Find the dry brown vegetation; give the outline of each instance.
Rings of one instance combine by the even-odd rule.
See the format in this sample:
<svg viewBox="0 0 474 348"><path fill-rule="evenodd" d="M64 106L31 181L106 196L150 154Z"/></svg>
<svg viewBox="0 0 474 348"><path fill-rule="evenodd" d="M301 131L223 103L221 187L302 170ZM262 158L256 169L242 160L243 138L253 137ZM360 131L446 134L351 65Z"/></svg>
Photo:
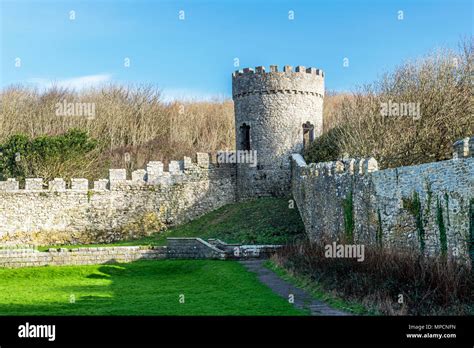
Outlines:
<svg viewBox="0 0 474 348"><path fill-rule="evenodd" d="M0 93L1 106L0 121L0 144L14 134L24 134L32 138L45 135L55 135L62 134L73 128L86 131L91 137L100 141L100 148L91 153L80 163L52 163L35 169L35 174L46 178L63 177L86 177L92 180L106 176L108 167L133 169L143 168L149 160L160 160L166 163L170 160L180 159L184 156L193 156L195 152L210 152L235 148L235 138L233 104L232 100L219 100L207 102L177 101L168 104L161 101L159 90L151 86L135 87L131 86L109 85L101 88L77 92L63 88L53 87L43 92L23 86L11 86ZM56 104L65 100L69 103L95 103L95 118L90 118L78 116L56 116ZM324 114L328 116L324 124L330 128L334 107L344 96L329 93L326 97Z"/></svg>
<svg viewBox="0 0 474 348"><path fill-rule="evenodd" d="M461 138L474 135L472 80L474 69L474 39L462 43L459 51L440 50L418 60L406 62L393 71L382 76L378 81L360 88L349 95L334 96L325 110L325 134L317 140L306 154L307 161L322 161L335 160L346 154L352 157L363 157L374 156L382 167L394 167L449 159L452 155L452 143ZM382 105L390 101L401 104L412 103L420 105L420 117L398 116L383 116L381 112Z"/></svg>
<svg viewBox="0 0 474 348"><path fill-rule="evenodd" d="M25 134L32 138L43 135L59 135L73 128L84 130L93 138L100 141L99 153L92 154L79 165L78 175L92 179L105 176L109 167L126 167L132 170L143 167L150 160L161 160L165 162L175 159L181 159L184 155L193 156L195 152L206 152L234 148L233 104L228 100L217 100L213 102L181 102L165 103L161 101L159 89L149 86L129 86L109 85L101 88L77 92L61 88L53 87L43 92L21 86L13 86L2 91L0 95L1 101L0 126L0 144L14 134ZM80 116L56 116L56 104L65 100L69 103L95 103L95 118ZM58 164L53 168L43 169L52 177L71 176L69 164Z"/></svg>
<svg viewBox="0 0 474 348"><path fill-rule="evenodd" d="M474 275L468 264L441 256L435 257L423 256L415 250L399 251L384 248L365 246L364 261L359 262L355 259L325 257L325 245L332 243L325 240L311 243L306 241L286 246L273 256L273 261L294 275L309 279L323 287L323 289L347 300L363 304L369 309L385 315L473 315L474 311ZM402 294L404 301L399 301Z"/></svg>
<svg viewBox="0 0 474 348"><path fill-rule="evenodd" d="M208 152L235 148L233 105L232 100L218 100L211 102L183 102L163 103L159 89L152 86L131 86L109 85L98 88L77 92L61 88L53 87L43 92L22 86L11 86L0 93L1 110L0 117L0 144L15 134L25 134L32 138L43 135L59 135L73 128L83 130L100 143L99 148L84 158L84 163L57 163L38 169L38 173L51 177L64 177L79 176L94 179L106 176L108 167L124 167L132 170L144 167L147 161L158 160L165 162L185 156L193 156L195 152ZM372 84L360 88L354 93L327 93L324 104L324 134L313 145L305 155L308 161L336 160L346 154L352 157L372 156L378 159L380 167L393 167L447 159L452 155L451 145L455 140L474 134L473 112L474 108L471 79L473 71L473 39L465 42L457 52L442 50L415 61L405 63ZM381 104L389 101L401 103L420 103L421 117L381 117ZM56 116L56 104L65 101L95 103L95 117L91 119L79 116Z"/></svg>

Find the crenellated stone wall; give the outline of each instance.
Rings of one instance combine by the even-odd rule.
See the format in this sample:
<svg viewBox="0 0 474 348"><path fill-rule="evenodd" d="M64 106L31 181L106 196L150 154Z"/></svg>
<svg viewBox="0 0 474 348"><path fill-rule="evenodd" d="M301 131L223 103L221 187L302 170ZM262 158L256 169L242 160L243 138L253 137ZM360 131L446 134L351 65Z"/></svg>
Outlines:
<svg viewBox="0 0 474 348"><path fill-rule="evenodd" d="M285 196L292 194L297 204L308 234L313 240L327 236L334 239L345 237L358 243L370 243L399 248L417 248L430 254L443 253L465 256L469 253L474 256L474 217L473 179L474 175L474 138L466 138L454 143L453 160L378 171L377 159L347 159L326 163L306 164L300 153L305 145L321 134L324 92L324 73L321 69L285 66L280 72L277 66L270 66L268 73L260 66L234 72L232 79L232 93L234 102L237 151L255 153L256 163L218 164L205 153L197 153L195 163L188 156L180 161L171 161L167 172L160 161L149 162L146 168L134 171L128 179L126 169L110 169L109 178L89 183L86 179L74 178L67 182L59 177L45 184L41 178L27 178L22 189L14 178L0 183L0 244L28 244L42 245L102 243L147 235L169 226L184 223L236 200L267 196ZM190 247L207 254L214 247L229 251L236 247L214 239L209 246L189 239L180 243L175 255L185 255ZM239 246L239 252L265 253L265 246L258 250L251 246Z"/></svg>
<svg viewBox="0 0 474 348"><path fill-rule="evenodd" d="M0 183L0 244L17 244L21 243L48 244L109 242L126 238L139 236L158 230L164 226L180 224L235 201L235 169L234 165L211 163L208 153L198 153L194 164L188 156L181 161L171 161L168 172L163 171L163 164L159 162L150 162L145 170L133 171L129 180L125 169L110 169L109 178L95 181L91 187L86 179L73 179L67 184L64 179L57 178L44 185L43 180L39 178L26 179L25 188L20 189L17 181L11 179Z"/></svg>
<svg viewBox="0 0 474 348"><path fill-rule="evenodd" d="M345 238L358 243L375 244L398 248L415 248L430 254L447 253L455 256L466 257L473 252L472 239L473 239L474 179L473 137L464 139L454 144L454 155L452 160L382 170L378 170L377 162L374 158L364 159L346 159L334 162L306 164L300 154L292 155L292 191L308 234L313 240L325 237L332 239Z"/></svg>

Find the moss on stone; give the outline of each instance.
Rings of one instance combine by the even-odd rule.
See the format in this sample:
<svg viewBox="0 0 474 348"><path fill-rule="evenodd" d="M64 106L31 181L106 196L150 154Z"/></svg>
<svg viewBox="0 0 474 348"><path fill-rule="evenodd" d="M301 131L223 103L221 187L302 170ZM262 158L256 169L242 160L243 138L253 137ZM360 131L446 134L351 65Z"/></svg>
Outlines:
<svg viewBox="0 0 474 348"><path fill-rule="evenodd" d="M344 226L346 238L347 238L349 242L353 242L353 234L355 225L354 220L354 212L353 195L352 190L350 190L347 196L343 201L344 221Z"/></svg>
<svg viewBox="0 0 474 348"><path fill-rule="evenodd" d="M87 198L89 204L91 200L91 199L94 194L94 191L90 190L88 190L87 193Z"/></svg>
<svg viewBox="0 0 474 348"><path fill-rule="evenodd" d="M427 200L425 212L425 214L423 215L427 216L429 215L431 208L432 199L433 195L432 187L431 183L427 180L426 181Z"/></svg>
<svg viewBox="0 0 474 348"><path fill-rule="evenodd" d="M407 210L414 217L420 245L420 251L424 253L425 247L425 232L423 222L423 216L420 197L417 191L414 191L411 198L406 197L402 198L403 208Z"/></svg>
<svg viewBox="0 0 474 348"><path fill-rule="evenodd" d="M383 240L382 238L383 234L382 225L382 221L381 216L380 209L378 209L377 212L378 221L376 235L376 242L379 247L382 247L383 245Z"/></svg>
<svg viewBox="0 0 474 348"><path fill-rule="evenodd" d="M445 199L446 209L447 215L446 213L447 221L447 226L451 225L450 224L449 213L449 196L447 192L446 191L444 195Z"/></svg>
<svg viewBox="0 0 474 348"><path fill-rule="evenodd" d="M153 233L161 231L166 230L167 226L166 225L155 212L147 212L139 218L132 222L124 226L121 230L125 238L136 238L149 236Z"/></svg>
<svg viewBox="0 0 474 348"><path fill-rule="evenodd" d="M469 233L468 246L469 254L471 261L471 262L474 266L474 197L470 199L469 212ZM474 271L474 267L472 268Z"/></svg>
<svg viewBox="0 0 474 348"><path fill-rule="evenodd" d="M437 200L437 222L439 231L440 249L442 255L446 255L447 251L447 242L446 227L444 221L443 215L443 211L439 198Z"/></svg>

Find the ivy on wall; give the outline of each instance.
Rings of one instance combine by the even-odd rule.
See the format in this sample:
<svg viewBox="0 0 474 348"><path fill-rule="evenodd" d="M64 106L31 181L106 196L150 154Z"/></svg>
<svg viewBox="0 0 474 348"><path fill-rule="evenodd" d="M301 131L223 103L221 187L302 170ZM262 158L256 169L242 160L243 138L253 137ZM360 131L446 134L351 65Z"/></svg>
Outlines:
<svg viewBox="0 0 474 348"><path fill-rule="evenodd" d="M425 232L423 222L423 216L420 197L417 191L414 191L411 198L402 198L403 204L404 209L411 213L415 220L416 227L418 235L420 246L420 251L423 253L425 249Z"/></svg>
<svg viewBox="0 0 474 348"><path fill-rule="evenodd" d="M349 243L353 241L353 234L355 225L354 220L354 211L353 198L353 194L352 190L350 190L347 196L343 201L344 221L344 228L346 237Z"/></svg>
<svg viewBox="0 0 474 348"><path fill-rule="evenodd" d="M381 216L380 209L377 210L378 224L376 234L376 242L379 247L382 247L383 240L382 237L383 233L382 226L382 221Z"/></svg>
<svg viewBox="0 0 474 348"><path fill-rule="evenodd" d="M471 262L474 266L474 197L470 199L469 214L469 235L468 246L469 254L471 261ZM474 267L472 268L474 271Z"/></svg>
<svg viewBox="0 0 474 348"><path fill-rule="evenodd" d="M447 251L447 244L446 227L444 222L442 205L441 204L439 198L437 200L437 222L439 231L440 249L442 255L446 255Z"/></svg>

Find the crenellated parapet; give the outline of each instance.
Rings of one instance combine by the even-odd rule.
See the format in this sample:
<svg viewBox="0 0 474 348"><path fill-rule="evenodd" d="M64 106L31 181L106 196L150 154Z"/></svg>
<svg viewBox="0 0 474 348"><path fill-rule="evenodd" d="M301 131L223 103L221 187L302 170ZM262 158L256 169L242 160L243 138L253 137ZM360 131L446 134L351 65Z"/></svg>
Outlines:
<svg viewBox="0 0 474 348"><path fill-rule="evenodd" d="M454 159L463 158L474 157L474 136L472 137L468 137L461 139L457 141L453 144L453 157Z"/></svg>
<svg viewBox="0 0 474 348"><path fill-rule="evenodd" d="M279 72L277 65L271 65L269 71L266 71L265 67L259 66L254 69L250 68L235 71L232 75L232 82L233 90L232 94L234 99L245 97L250 95L277 94L296 94L316 96L320 98L324 98L324 74L322 70L311 67L298 66L293 70L292 66L284 66L283 71Z"/></svg>
<svg viewBox="0 0 474 348"><path fill-rule="evenodd" d="M293 155L293 159L294 165L299 166L301 175L312 177L327 177L345 175L359 175L361 176L369 174L378 170L378 163L376 159L372 157L368 158L351 158L327 162L322 162L306 164L300 155Z"/></svg>
<svg viewBox="0 0 474 348"><path fill-rule="evenodd" d="M232 165L223 164L219 165L211 162L210 153L197 153L195 162L189 157L185 157L181 160L170 161L168 167L168 171L164 171L164 164L160 161L149 161L145 169L140 169L136 170L131 173L131 179L128 178L126 169L109 169L109 178L95 180L90 186L88 180L84 178L73 178L69 181L62 178L56 178L48 182L40 178L26 178L24 189L20 189L19 182L15 179L8 179L5 181L0 181L0 191L7 192L59 192L72 191L77 192L117 190L136 188L158 185L171 185L188 181L193 181L207 179L212 171L215 175L219 175L219 170L224 170Z"/></svg>
<svg viewBox="0 0 474 348"><path fill-rule="evenodd" d="M307 164L300 154L291 155L292 171L292 193L309 237L313 240L349 238L357 243L416 251L429 255L450 255L454 257L472 261L472 246L466 236L472 235L472 224L468 221L472 213L472 203L473 199L472 180L474 175L473 136L455 142L453 159L442 161L379 170L377 161L373 158L348 158L335 161Z"/></svg>
<svg viewBox="0 0 474 348"><path fill-rule="evenodd" d="M0 191L7 191L5 192L12 191L17 191L19 188L19 182L15 180L17 179L11 178L9 178L5 181L0 181Z"/></svg>
<svg viewBox="0 0 474 348"><path fill-rule="evenodd" d="M311 67L299 66L284 66L282 71L275 65L271 65L268 71L263 66L259 66L254 69L248 68L234 72L232 76L232 94L234 102L237 150L254 151L258 154L258 162L255 166L237 165L237 192L239 200L262 196L287 196L290 192L291 175L289 156L294 153L299 153L322 133L323 126L324 74L322 70Z"/></svg>
<svg viewBox="0 0 474 348"><path fill-rule="evenodd" d="M45 180L41 178L26 178L23 183L12 178L0 182L0 244L18 244L29 243L38 245L57 244L73 244L108 243L126 238L137 237L153 232L159 231L166 226L181 224L235 201L236 183L236 171L235 164L221 162L214 154L197 153L195 158L188 157L165 164L159 161L152 161L146 164L145 168L129 172L123 168L110 169L108 177L89 182L86 178L81 178Z"/></svg>

